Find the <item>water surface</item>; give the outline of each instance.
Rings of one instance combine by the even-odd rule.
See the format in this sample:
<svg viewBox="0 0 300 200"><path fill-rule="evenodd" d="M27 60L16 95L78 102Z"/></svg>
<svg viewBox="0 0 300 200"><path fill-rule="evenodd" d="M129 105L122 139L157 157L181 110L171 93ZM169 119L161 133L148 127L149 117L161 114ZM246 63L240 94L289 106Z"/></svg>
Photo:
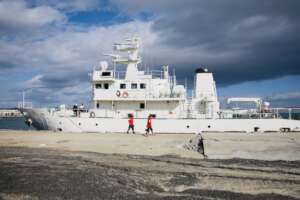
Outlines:
<svg viewBox="0 0 300 200"><path fill-rule="evenodd" d="M18 130L31 130L34 128L30 128L25 124L25 120L24 117L0 117L0 129Z"/></svg>

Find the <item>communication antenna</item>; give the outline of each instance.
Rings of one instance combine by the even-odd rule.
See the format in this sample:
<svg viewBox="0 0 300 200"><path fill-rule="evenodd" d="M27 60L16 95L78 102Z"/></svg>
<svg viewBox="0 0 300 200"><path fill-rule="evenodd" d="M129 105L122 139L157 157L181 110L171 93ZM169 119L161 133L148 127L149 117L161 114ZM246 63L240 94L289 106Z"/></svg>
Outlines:
<svg viewBox="0 0 300 200"><path fill-rule="evenodd" d="M32 107L32 102L27 102L26 101L26 92L32 92L32 89L23 89L22 92L22 102L18 102L18 107L20 107L24 108L28 106L28 107ZM27 103L27 105L25 104Z"/></svg>
<svg viewBox="0 0 300 200"><path fill-rule="evenodd" d="M173 85L176 85L176 81L175 68L173 68Z"/></svg>
<svg viewBox="0 0 300 200"><path fill-rule="evenodd" d="M25 90L23 90L22 93L22 108L26 107L25 106Z"/></svg>
<svg viewBox="0 0 300 200"><path fill-rule="evenodd" d="M115 79L116 77L116 62L114 61L112 61L113 65L113 75Z"/></svg>
<svg viewBox="0 0 300 200"><path fill-rule="evenodd" d="M188 91L187 86L188 82L187 84L187 78L185 76L185 86L186 94L186 98L188 95Z"/></svg>

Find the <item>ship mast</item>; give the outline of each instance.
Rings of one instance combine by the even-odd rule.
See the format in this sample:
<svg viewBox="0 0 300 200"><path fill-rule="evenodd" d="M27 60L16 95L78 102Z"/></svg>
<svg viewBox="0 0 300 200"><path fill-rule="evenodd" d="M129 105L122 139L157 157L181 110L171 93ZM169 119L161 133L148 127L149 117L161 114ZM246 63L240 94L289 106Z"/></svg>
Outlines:
<svg viewBox="0 0 300 200"><path fill-rule="evenodd" d="M124 43L115 43L114 46L114 50L118 52L124 53L124 52L128 54L124 56L122 56L118 54L105 54L112 57L112 62L116 64L118 63L122 64L126 64L127 66L125 78L127 80L134 80L138 78L138 69L137 64L141 63L141 58L138 56L140 44L140 38L136 37L132 37L134 38L130 38L126 39Z"/></svg>

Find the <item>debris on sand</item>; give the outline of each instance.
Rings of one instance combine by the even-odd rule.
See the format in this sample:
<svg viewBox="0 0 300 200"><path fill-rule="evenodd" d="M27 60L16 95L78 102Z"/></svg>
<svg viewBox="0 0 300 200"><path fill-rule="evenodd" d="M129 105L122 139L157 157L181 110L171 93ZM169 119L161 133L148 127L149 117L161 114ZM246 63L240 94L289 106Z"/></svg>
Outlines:
<svg viewBox="0 0 300 200"><path fill-rule="evenodd" d="M196 136L192 138L185 144L183 146L185 149L195 151L201 154L206 158L207 156L205 155L204 146L203 139L204 141L204 139L201 134L197 134Z"/></svg>

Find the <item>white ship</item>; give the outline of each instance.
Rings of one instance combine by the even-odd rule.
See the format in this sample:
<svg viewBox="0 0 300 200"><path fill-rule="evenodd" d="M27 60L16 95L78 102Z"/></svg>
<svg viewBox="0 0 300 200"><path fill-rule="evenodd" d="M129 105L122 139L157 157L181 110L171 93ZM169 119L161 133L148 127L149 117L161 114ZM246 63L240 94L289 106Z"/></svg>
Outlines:
<svg viewBox="0 0 300 200"><path fill-rule="evenodd" d="M220 103L219 103L213 74L206 69L197 69L194 78L194 89L191 97L188 97L187 90L184 85L177 84L175 73L170 75L168 66L162 66L162 70L158 71L142 71L138 69L138 64L142 62L139 55L140 39L136 37L125 40L123 43L114 44L114 50L119 54L108 54L112 59L113 66L109 67L107 62L100 62L100 66L93 69L91 76L92 86L92 107L85 112L81 112L80 116L76 116L72 108L69 109L62 105L58 108L28 108L24 107L20 109L28 120L38 129L71 132L97 132L101 133L112 132L126 132L128 125L128 115L133 114L135 121L135 131L140 134L145 132L147 117L153 114L153 128L156 133L193 133L201 131L222 132L230 131L247 132L290 131L298 131L300 127L300 121L281 118L278 109L271 108L268 102L264 102L258 98L229 98L228 103L237 101L240 102L254 102L256 105L256 109L240 110L242 109L220 109ZM122 64L127 66L125 73L116 70L116 64Z"/></svg>

